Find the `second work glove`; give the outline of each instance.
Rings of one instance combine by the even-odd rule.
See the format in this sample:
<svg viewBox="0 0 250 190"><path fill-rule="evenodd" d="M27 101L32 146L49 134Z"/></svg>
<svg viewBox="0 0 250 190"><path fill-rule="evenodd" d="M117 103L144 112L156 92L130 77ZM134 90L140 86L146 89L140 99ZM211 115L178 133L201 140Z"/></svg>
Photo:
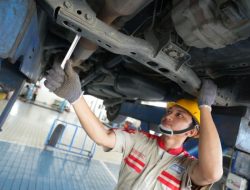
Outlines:
<svg viewBox="0 0 250 190"><path fill-rule="evenodd" d="M202 85L198 99L199 108L200 107L205 106L209 106L211 109L211 105L213 105L214 104L217 93L217 87L215 83L211 80L204 80L202 84Z"/></svg>
<svg viewBox="0 0 250 190"><path fill-rule="evenodd" d="M48 75L46 78L45 85L49 90L53 92L60 97L61 97L67 100L71 103L75 102L81 95L82 93L80 80L78 75L73 69L71 65L72 65L72 61L68 60L65 66L65 69L63 70L60 65L60 62L54 64L51 70L48 71Z"/></svg>

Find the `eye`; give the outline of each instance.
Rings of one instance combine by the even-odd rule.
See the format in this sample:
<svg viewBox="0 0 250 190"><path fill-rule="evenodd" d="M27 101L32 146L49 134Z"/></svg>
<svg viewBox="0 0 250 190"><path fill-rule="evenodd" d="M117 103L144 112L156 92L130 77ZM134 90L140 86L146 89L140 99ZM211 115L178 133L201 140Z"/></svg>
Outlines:
<svg viewBox="0 0 250 190"><path fill-rule="evenodd" d="M171 110L167 110L166 113L166 115L168 115L172 113L172 111Z"/></svg>
<svg viewBox="0 0 250 190"><path fill-rule="evenodd" d="M183 118L184 117L182 113L176 113L176 116L179 118Z"/></svg>

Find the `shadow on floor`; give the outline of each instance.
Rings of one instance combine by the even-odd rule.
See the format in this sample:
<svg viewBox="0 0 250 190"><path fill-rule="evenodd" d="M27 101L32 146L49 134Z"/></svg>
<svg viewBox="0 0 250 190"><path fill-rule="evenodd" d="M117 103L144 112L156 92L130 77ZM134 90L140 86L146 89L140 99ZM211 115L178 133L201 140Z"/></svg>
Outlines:
<svg viewBox="0 0 250 190"><path fill-rule="evenodd" d="M55 190L57 189L64 190L109 190L114 189L116 184L114 180L98 160L90 160L58 151L49 151L17 144L0 141L0 156L1 154L0 163L0 190L39 190L41 189L46 190L52 189ZM116 165L108 164L108 167L117 174L120 166Z"/></svg>

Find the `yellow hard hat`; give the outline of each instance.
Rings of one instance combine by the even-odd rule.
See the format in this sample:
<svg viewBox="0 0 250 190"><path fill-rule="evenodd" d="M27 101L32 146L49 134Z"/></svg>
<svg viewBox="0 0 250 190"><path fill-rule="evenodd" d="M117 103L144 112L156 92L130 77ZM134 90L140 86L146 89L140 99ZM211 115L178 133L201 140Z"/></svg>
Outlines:
<svg viewBox="0 0 250 190"><path fill-rule="evenodd" d="M191 99L181 99L175 102L168 102L167 104L167 108L173 107L174 106L178 106L184 109L189 112L196 122L200 125L200 109L199 109L197 100Z"/></svg>

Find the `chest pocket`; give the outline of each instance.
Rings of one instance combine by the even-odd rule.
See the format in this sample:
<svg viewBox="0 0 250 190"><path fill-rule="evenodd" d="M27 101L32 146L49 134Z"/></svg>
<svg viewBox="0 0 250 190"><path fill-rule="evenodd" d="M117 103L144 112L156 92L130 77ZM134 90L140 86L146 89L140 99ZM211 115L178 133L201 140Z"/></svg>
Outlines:
<svg viewBox="0 0 250 190"><path fill-rule="evenodd" d="M145 167L145 163L142 158L136 155L130 153L124 160L124 161L127 166L128 167L132 168L135 172L140 173L142 172Z"/></svg>
<svg viewBox="0 0 250 190"><path fill-rule="evenodd" d="M157 179L163 186L168 187L165 189L178 190L179 190L181 186L181 178L184 172L185 172L185 168L180 165L176 163L171 164L166 170L161 171L160 175L157 178Z"/></svg>

